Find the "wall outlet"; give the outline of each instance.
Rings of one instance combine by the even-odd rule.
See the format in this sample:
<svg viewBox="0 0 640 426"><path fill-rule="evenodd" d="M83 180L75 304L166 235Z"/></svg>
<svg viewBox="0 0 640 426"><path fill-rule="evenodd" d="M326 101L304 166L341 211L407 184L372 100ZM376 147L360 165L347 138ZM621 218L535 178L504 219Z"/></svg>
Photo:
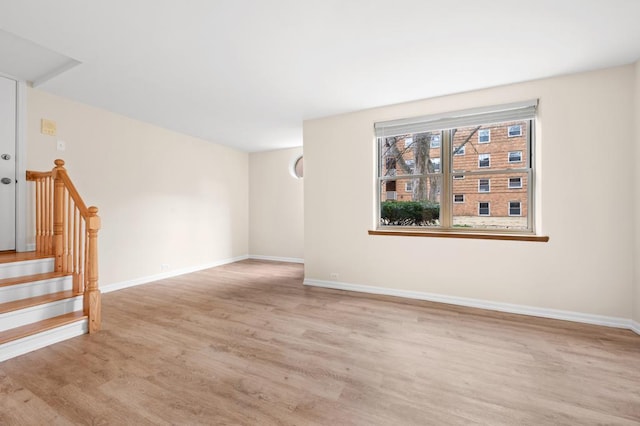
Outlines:
<svg viewBox="0 0 640 426"><path fill-rule="evenodd" d="M330 278L333 280L337 280L339 276L339 274L335 272L334 273L330 273Z"/></svg>
<svg viewBox="0 0 640 426"><path fill-rule="evenodd" d="M170 265L165 263L161 264L161 270L162 272L167 271L170 269Z"/></svg>
<svg viewBox="0 0 640 426"><path fill-rule="evenodd" d="M65 141L61 140L58 140L57 143L57 150L60 151L65 151L66 147L66 145Z"/></svg>

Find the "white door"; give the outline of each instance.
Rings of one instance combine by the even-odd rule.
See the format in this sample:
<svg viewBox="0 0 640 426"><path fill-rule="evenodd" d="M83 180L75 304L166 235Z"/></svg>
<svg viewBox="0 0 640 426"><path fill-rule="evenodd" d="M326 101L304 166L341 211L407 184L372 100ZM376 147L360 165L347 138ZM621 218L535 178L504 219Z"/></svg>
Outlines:
<svg viewBox="0 0 640 426"><path fill-rule="evenodd" d="M0 76L0 251L15 249L16 235L15 229L16 197L16 122L17 82Z"/></svg>

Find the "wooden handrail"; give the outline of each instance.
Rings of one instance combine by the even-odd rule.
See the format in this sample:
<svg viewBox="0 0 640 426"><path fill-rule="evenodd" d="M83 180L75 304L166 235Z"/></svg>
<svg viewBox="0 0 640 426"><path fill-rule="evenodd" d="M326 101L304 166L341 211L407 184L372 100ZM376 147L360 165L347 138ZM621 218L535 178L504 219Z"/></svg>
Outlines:
<svg viewBox="0 0 640 426"><path fill-rule="evenodd" d="M101 222L96 206L87 207L68 175L63 160L58 159L54 162L56 167L50 172L27 171L26 179L35 183L36 252L54 256L55 272L73 275L73 289L78 294L83 294L84 312L89 318L89 332L93 333L99 330L101 325L101 298L98 282L98 232L101 226Z"/></svg>

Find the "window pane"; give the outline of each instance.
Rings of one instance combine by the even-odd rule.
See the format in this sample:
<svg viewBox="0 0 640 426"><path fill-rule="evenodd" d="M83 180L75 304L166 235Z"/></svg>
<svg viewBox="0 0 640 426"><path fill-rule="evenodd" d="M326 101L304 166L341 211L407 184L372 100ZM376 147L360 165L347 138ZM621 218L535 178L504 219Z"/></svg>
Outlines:
<svg viewBox="0 0 640 426"><path fill-rule="evenodd" d="M508 126L508 136L511 137L517 137L522 135L522 126L520 125L512 125Z"/></svg>
<svg viewBox="0 0 640 426"><path fill-rule="evenodd" d="M520 216L521 214L521 202L517 201L518 202L509 202L509 216Z"/></svg>
<svg viewBox="0 0 640 426"><path fill-rule="evenodd" d="M478 168L486 168L490 167L490 154L479 154L478 157Z"/></svg>
<svg viewBox="0 0 640 426"><path fill-rule="evenodd" d="M380 224L387 226L414 226L418 227L433 226L440 226L440 201L442 185L442 176L431 176L422 178L408 179L396 179L391 187L393 191L387 190L390 180L381 185Z"/></svg>
<svg viewBox="0 0 640 426"><path fill-rule="evenodd" d="M454 146L453 149L453 155L457 156L461 155L465 155L466 151L466 146Z"/></svg>
<svg viewBox="0 0 640 426"><path fill-rule="evenodd" d="M511 163L517 163L522 162L522 151L510 151L508 154L508 162Z"/></svg>
<svg viewBox="0 0 640 426"><path fill-rule="evenodd" d="M506 173L478 175L473 174L465 175L465 179L452 179L452 194L464 195L464 203L453 203L452 212L453 226L480 229L507 229L522 230L527 229L527 204L528 200L527 187L527 173ZM510 207L512 202L519 202L521 207L520 214L515 215ZM515 182L521 183L521 187L516 188L512 187ZM481 203L490 203L488 212L485 204L480 208Z"/></svg>
<svg viewBox="0 0 640 426"><path fill-rule="evenodd" d="M420 175L440 172L440 150L438 141L438 148L432 148L432 138L437 136L437 140L440 141L440 132L427 132L413 135L404 135L386 138L380 138L380 146L381 164L380 176L395 176Z"/></svg>
<svg viewBox="0 0 640 426"><path fill-rule="evenodd" d="M521 122L509 122L455 129L452 144L452 165L453 171L472 171L485 168L498 169L521 168L528 168L527 148L528 142L527 133L528 121ZM508 136L508 129L514 125L518 126L522 131L520 136ZM488 135L491 143L483 143L482 132ZM460 155L460 149L464 150L464 155Z"/></svg>
<svg viewBox="0 0 640 426"><path fill-rule="evenodd" d="M489 143L490 141L490 129L479 129L478 132L478 142L481 143Z"/></svg>

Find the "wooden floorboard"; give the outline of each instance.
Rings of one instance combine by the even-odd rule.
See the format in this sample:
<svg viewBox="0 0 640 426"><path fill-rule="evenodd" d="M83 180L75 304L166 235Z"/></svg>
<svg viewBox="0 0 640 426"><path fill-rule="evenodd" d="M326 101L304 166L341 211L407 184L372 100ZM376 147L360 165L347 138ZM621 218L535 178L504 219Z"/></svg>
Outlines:
<svg viewBox="0 0 640 426"><path fill-rule="evenodd" d="M103 295L103 330L97 334L82 336L0 363L0 424L119 424L376 425L640 425L640 337L629 331L389 297L302 286L303 265L249 260Z"/></svg>

